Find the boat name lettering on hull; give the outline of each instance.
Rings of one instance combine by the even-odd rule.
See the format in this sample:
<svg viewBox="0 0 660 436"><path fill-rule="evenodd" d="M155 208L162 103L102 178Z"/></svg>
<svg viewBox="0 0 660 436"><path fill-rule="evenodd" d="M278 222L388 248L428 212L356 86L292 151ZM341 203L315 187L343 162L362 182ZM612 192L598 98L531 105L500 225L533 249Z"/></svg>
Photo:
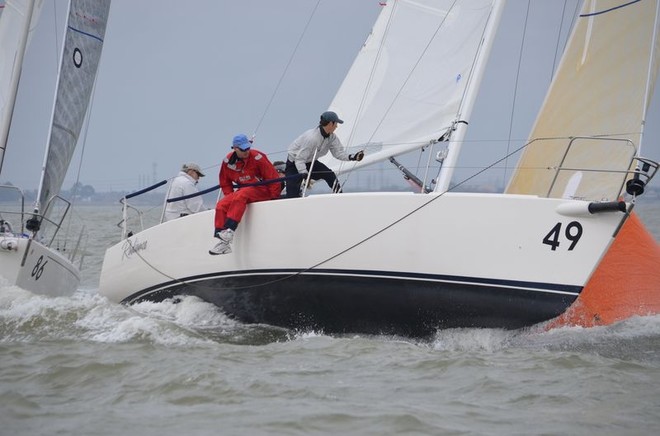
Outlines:
<svg viewBox="0 0 660 436"><path fill-rule="evenodd" d="M122 260L130 258L134 254L142 250L146 250L147 246L147 240L141 242L136 238L133 242L129 239L125 240L127 241L122 245L123 255Z"/></svg>

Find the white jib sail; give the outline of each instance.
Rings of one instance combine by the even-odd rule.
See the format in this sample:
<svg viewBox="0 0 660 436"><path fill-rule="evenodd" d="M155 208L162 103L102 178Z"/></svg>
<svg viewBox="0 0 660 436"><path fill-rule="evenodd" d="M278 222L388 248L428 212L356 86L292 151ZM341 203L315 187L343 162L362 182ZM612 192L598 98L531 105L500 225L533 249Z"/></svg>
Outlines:
<svg viewBox="0 0 660 436"><path fill-rule="evenodd" d="M73 155L88 107L99 65L111 0L72 0L70 5L61 65L57 87L48 146L44 162L36 209L44 208L52 197L58 195Z"/></svg>
<svg viewBox="0 0 660 436"><path fill-rule="evenodd" d="M508 193L592 200L616 200L627 178L633 157L638 154L646 112L658 71L659 46L656 35L658 31L658 1L586 0L583 5L580 15L530 136L531 144L524 150L507 188ZM569 137L575 137L571 144Z"/></svg>
<svg viewBox="0 0 660 436"><path fill-rule="evenodd" d="M364 148L366 155L362 163L342 162L329 155L319 159L339 174L420 148L441 137L454 123L462 118L461 109L489 20L496 5L500 7L503 2L492 0L398 0L387 2L377 20L371 34L363 46L329 108L337 113L344 121L336 133L352 153Z"/></svg>
<svg viewBox="0 0 660 436"><path fill-rule="evenodd" d="M43 1L39 0L7 0L2 6L0 18L0 172L3 164L9 133L22 67L25 50L28 44L32 30L36 25Z"/></svg>

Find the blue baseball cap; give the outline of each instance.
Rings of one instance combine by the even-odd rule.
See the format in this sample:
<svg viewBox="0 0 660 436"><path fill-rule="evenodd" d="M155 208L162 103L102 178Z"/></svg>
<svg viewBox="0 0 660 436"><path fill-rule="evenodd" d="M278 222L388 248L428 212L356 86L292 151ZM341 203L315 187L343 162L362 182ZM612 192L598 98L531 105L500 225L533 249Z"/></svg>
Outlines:
<svg viewBox="0 0 660 436"><path fill-rule="evenodd" d="M245 134L241 134L234 136L232 143L232 148L237 147L241 150L244 151L249 150L251 146L251 144L249 140Z"/></svg>

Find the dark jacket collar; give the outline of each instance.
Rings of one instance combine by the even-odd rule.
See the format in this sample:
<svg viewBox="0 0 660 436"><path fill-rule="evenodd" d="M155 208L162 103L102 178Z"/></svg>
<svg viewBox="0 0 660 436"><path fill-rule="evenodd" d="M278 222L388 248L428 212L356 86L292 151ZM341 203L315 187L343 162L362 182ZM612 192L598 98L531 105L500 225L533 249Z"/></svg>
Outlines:
<svg viewBox="0 0 660 436"><path fill-rule="evenodd" d="M331 134L326 132L323 128L323 126L319 125L319 129L321 134L323 138L328 138Z"/></svg>

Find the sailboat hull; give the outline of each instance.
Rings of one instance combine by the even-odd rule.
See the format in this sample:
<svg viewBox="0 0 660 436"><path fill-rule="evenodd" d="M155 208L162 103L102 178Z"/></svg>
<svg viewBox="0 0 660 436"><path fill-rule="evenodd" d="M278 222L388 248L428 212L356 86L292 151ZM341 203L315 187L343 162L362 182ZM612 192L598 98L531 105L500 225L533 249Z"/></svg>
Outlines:
<svg viewBox="0 0 660 436"><path fill-rule="evenodd" d="M0 276L8 281L8 285L15 285L36 294L52 296L61 296L74 294L80 282L80 274L79 269L60 253L55 250L46 247L37 241L32 239L17 237L8 234L0 237Z"/></svg>
<svg viewBox="0 0 660 436"><path fill-rule="evenodd" d="M194 295L212 303L240 321L331 332L393 333L424 336L438 328L463 327L519 328L548 320L564 312L577 298L612 241L625 216L621 211L589 215L584 202L516 195L451 193L422 195L406 193L359 193L280 200L251 204L234 238L233 253L212 257L207 250L213 246L213 210L164 223L134 235L107 250L100 279L100 292L111 300L129 304L144 300L157 301L177 295Z"/></svg>
<svg viewBox="0 0 660 436"><path fill-rule="evenodd" d="M396 334L408 336L424 336L434 333L437 329L461 327L485 327L515 329L539 323L563 313L576 297L572 295L534 292L507 287L501 283L469 283L470 279L384 277L378 272L351 271L344 274L334 271L304 274L282 281L292 273L259 271L258 276L252 271L211 278L206 277L192 283L182 284L174 283L155 292L137 293L129 297L126 301L161 300L179 295L194 295L214 304L237 320L246 323L261 323L297 329L341 333ZM259 286L264 281L276 282L271 287Z"/></svg>

